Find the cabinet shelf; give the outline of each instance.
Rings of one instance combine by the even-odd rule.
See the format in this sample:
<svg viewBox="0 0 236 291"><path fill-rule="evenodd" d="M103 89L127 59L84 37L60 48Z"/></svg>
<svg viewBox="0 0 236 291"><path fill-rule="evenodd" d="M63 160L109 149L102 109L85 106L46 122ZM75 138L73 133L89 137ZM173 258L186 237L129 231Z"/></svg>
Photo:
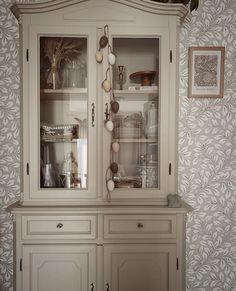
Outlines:
<svg viewBox="0 0 236 291"><path fill-rule="evenodd" d="M80 139L66 139L60 138L62 139L43 139L42 142L45 143L78 143L76 142Z"/></svg>
<svg viewBox="0 0 236 291"><path fill-rule="evenodd" d="M128 94L142 95L151 94L156 95L158 93L158 89L141 89L143 90L138 89L136 90L114 90L114 94L123 94L130 95Z"/></svg>
<svg viewBox="0 0 236 291"><path fill-rule="evenodd" d="M41 100L83 100L87 99L87 92L88 92L87 88L64 88L62 89L42 89L41 92Z"/></svg>
<svg viewBox="0 0 236 291"><path fill-rule="evenodd" d="M157 139L153 139L155 138L151 139L141 138L142 139L134 138L121 138L119 139L115 139L112 141L118 141L120 143L149 143L156 144L157 146L158 142L157 144Z"/></svg>
<svg viewBox="0 0 236 291"><path fill-rule="evenodd" d="M158 94L158 89L156 90L152 89L149 89L145 90L114 90L114 94L117 100L124 100L122 99L129 101L149 101L154 100L157 98Z"/></svg>
<svg viewBox="0 0 236 291"><path fill-rule="evenodd" d="M82 94L87 93L87 88L65 88L61 89L42 89L41 92L43 93L56 94L54 93L69 94Z"/></svg>

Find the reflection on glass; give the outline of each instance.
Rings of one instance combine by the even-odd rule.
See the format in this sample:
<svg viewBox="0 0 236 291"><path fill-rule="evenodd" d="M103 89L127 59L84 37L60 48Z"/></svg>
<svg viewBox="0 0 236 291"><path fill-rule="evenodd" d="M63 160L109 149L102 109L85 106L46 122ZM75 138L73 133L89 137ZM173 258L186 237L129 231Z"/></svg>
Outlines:
<svg viewBox="0 0 236 291"><path fill-rule="evenodd" d="M63 37L41 37L40 42L40 148L40 188L54 188L83 189L87 188L87 87L87 38Z"/></svg>
<svg viewBox="0 0 236 291"><path fill-rule="evenodd" d="M118 163L118 172L112 175L116 188L159 188L159 145L158 141L159 131L159 67L159 38L113 38L113 50L117 57L117 63L126 68L126 82L121 85L120 80L117 76L117 68L114 69L113 86L118 91L115 91L115 99L119 102L120 108L119 112L112 116L114 125L113 136L113 142L119 143L119 151L113 151L112 158L112 162ZM131 54L126 52L133 52Z"/></svg>

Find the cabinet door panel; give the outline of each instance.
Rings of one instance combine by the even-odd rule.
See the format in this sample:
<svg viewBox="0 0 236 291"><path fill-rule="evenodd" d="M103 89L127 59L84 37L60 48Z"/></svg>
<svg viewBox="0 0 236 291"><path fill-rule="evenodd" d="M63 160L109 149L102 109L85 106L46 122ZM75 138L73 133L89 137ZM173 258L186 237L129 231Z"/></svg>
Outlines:
<svg viewBox="0 0 236 291"><path fill-rule="evenodd" d="M94 198L96 185L94 161L96 157L96 125L92 115L92 110L96 110L96 76L95 61L93 52L96 51L96 30L90 28L70 29L70 36L64 27L46 28L35 26L30 29L30 50L32 58L29 63L30 81L30 89L29 112L30 124L29 128L30 134L30 199L44 200L55 199L62 199Z"/></svg>
<svg viewBox="0 0 236 291"><path fill-rule="evenodd" d="M105 284L109 284L110 290L115 291L175 291L175 262L176 258L175 253L175 246L134 245L123 245L121 246L105 246Z"/></svg>
<svg viewBox="0 0 236 291"><path fill-rule="evenodd" d="M158 199L160 203L165 203L170 181L168 151L168 115L170 96L168 89L168 76L170 72L170 67L165 64L169 64L169 32L165 29L152 29L140 28L139 30L129 27L124 35L122 29L111 26L110 32L113 49L117 57L116 63L113 67L113 79L114 95L119 104L119 112L112 114L112 119L115 126L111 135L106 134L104 140L108 141L115 144L119 143L119 150L113 152L110 160L110 156L104 154L104 164L107 168L111 163L115 162L118 166L118 171L112 174L112 178L116 187L110 194L113 199L147 199ZM104 149L110 148L110 143Z"/></svg>
<svg viewBox="0 0 236 291"><path fill-rule="evenodd" d="M23 246L23 291L63 291L67 290L72 291L81 291L88 290L90 285L95 283L95 272L96 260L95 255L96 253L95 246L73 246L69 245L65 246Z"/></svg>

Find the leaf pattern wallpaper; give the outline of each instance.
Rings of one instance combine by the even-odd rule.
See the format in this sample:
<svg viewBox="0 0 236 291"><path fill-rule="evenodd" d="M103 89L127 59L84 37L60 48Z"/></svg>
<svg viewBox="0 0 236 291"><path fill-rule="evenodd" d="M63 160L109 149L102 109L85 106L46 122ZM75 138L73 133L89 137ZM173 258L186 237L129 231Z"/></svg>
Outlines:
<svg viewBox="0 0 236 291"><path fill-rule="evenodd" d="M180 54L179 125L179 193L187 203L193 207L194 211L188 215L187 226L186 278L188 291L236 291L236 0L200 0L199 9L188 15L183 24L180 35ZM9 9L14 0L0 0L0 164L0 291L13 291L13 236L12 217L4 210L8 205L19 199L20 195L20 100L19 81L20 77L19 60L19 30L18 25ZM224 46L226 50L225 62L224 99L191 99L187 98L188 62L188 46Z"/></svg>

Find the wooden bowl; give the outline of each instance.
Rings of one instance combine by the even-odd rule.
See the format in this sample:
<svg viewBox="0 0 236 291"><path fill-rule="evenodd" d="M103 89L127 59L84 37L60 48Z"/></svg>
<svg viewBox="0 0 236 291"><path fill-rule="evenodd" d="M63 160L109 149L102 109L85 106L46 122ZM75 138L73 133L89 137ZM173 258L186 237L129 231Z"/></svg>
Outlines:
<svg viewBox="0 0 236 291"><path fill-rule="evenodd" d="M141 86L151 86L153 82L156 75L156 71L141 71L133 73L130 75L130 79L134 82L137 83L141 83Z"/></svg>

